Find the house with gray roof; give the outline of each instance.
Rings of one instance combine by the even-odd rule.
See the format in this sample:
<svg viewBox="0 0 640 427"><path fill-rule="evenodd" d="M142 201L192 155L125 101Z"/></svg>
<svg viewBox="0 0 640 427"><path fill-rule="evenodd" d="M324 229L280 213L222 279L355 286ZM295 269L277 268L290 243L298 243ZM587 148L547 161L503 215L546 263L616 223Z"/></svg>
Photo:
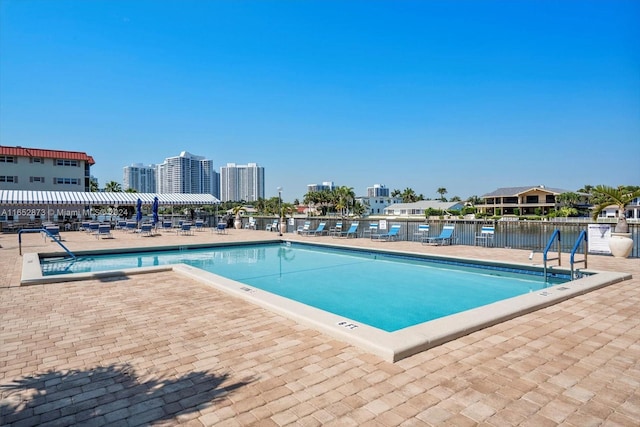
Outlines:
<svg viewBox="0 0 640 427"><path fill-rule="evenodd" d="M480 196L484 203L477 206L479 212L491 215L544 215L557 208L558 204L555 196L572 191L563 189L547 187L543 185L537 186L515 187L509 187L499 188L494 191Z"/></svg>

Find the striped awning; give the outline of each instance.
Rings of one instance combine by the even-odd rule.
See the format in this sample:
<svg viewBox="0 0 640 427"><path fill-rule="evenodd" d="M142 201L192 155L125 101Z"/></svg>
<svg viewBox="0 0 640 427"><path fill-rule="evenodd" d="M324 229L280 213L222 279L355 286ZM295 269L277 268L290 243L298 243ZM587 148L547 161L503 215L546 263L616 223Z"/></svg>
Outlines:
<svg viewBox="0 0 640 427"><path fill-rule="evenodd" d="M152 205L154 197L158 197L159 205L213 205L221 202L211 194L153 193L104 192L79 192L12 190L0 190L0 205L53 205L57 204L64 205L104 205L119 206L136 205L138 198L142 201L143 205Z"/></svg>

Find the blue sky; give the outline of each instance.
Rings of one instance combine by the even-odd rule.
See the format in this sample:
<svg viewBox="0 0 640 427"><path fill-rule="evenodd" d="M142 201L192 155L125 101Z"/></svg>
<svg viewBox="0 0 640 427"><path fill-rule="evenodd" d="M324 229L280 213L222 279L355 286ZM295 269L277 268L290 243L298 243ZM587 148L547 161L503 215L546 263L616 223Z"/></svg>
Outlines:
<svg viewBox="0 0 640 427"><path fill-rule="evenodd" d="M381 183L392 190L410 188L428 198L438 198L437 188L447 188L447 197L481 195L499 187L537 185L576 190L585 185L640 185L640 1L374 1L280 1L0 0L0 144L87 152L97 161L92 170L102 186L110 180L122 182L122 168L133 163L155 164L184 150L212 159L217 170L228 163L257 163L265 168L266 197L276 196L279 185L287 202L305 195L307 184L330 181L353 188L358 196L366 193L366 187Z"/></svg>

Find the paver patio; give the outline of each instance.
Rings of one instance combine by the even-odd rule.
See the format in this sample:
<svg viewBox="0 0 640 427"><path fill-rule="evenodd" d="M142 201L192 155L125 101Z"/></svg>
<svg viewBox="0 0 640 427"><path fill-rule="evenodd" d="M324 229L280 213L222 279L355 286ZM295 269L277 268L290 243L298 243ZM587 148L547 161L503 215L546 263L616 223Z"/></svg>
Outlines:
<svg viewBox="0 0 640 427"><path fill-rule="evenodd" d="M589 256L590 269L630 272L633 278L471 334L393 364L271 312L171 272L32 286L19 286L22 263L15 234L0 234L0 425L189 425L228 426L254 425L417 426L423 425L548 426L640 426L640 260ZM81 232L62 233L70 250L131 246L147 246L274 238L273 232L230 229L227 235L196 231L193 236L163 235L148 238L116 231L114 239L98 239ZM460 246L430 247L411 242L373 242L367 239L349 239L348 244L528 263L528 251ZM23 252L58 251L54 244L36 234L23 236ZM329 238L304 236L305 241Z"/></svg>

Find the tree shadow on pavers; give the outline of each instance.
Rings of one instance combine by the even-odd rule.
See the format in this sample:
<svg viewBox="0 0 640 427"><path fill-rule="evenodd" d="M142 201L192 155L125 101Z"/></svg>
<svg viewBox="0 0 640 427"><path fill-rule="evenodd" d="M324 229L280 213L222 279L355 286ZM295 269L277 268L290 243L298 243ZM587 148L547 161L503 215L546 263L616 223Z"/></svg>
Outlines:
<svg viewBox="0 0 640 427"><path fill-rule="evenodd" d="M0 424L4 426L52 424L58 426L84 424L97 425L125 424L130 425L147 425L164 420L171 420L180 415L196 411L213 404L235 390L254 381L250 378L234 383L224 384L229 378L228 374L217 375L206 372L193 372L176 378L164 377L151 373L139 374L129 365L113 365L84 370L52 371L23 378L8 384L0 384Z"/></svg>

